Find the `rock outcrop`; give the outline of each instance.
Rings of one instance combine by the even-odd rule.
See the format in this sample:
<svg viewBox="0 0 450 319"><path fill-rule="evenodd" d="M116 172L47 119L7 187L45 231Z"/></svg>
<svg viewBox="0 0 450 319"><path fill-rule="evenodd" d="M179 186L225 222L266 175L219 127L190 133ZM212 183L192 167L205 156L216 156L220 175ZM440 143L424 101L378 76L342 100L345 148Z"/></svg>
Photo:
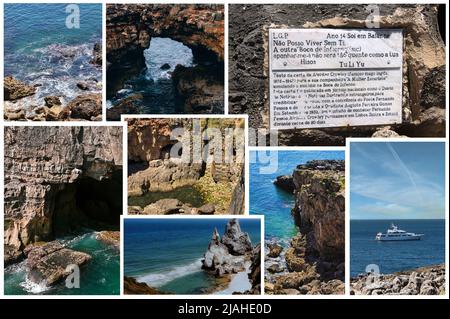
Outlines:
<svg viewBox="0 0 450 319"><path fill-rule="evenodd" d="M192 4L177 4L173 5L155 4L108 4L107 9L107 61L112 64L116 63L129 62L128 56L139 56L138 52L148 48L152 37L168 37L183 43L195 52L212 51L218 59L223 60L224 52L224 5Z"/></svg>
<svg viewBox="0 0 450 319"><path fill-rule="evenodd" d="M221 239L217 229L215 229L202 262L202 268L206 270L214 273L216 277L221 277L225 275L245 271L257 251L251 244L250 239L248 234L241 231L239 223L237 219L231 219L227 224L224 234Z"/></svg>
<svg viewBox="0 0 450 319"><path fill-rule="evenodd" d="M7 101L11 100L15 100L28 96L35 94L36 90L36 88L32 86L26 84L16 79L11 76L6 76L4 79L4 100Z"/></svg>
<svg viewBox="0 0 450 319"><path fill-rule="evenodd" d="M251 251L253 248L249 235L241 231L240 225L237 219L232 219L228 221L224 234L223 234L221 242L227 246L229 251L233 255L243 255Z"/></svg>
<svg viewBox="0 0 450 319"><path fill-rule="evenodd" d="M87 263L91 260L91 256L85 253L72 250L64 247L61 243L54 241L42 245L38 244L29 246L23 251L27 258L26 263L27 271L27 279L37 284L48 286L52 286L63 280L73 272L69 266L74 265L81 266Z"/></svg>
<svg viewBox="0 0 450 319"><path fill-rule="evenodd" d="M330 160L315 160L297 166L292 175L292 181L294 188L295 206L292 211L295 223L299 228L299 233L291 239L289 247L285 249L278 242L271 242L267 243L266 268L266 293L271 294L344 294L345 262L344 258L345 250L345 186L344 161ZM284 181L284 177L279 178Z"/></svg>
<svg viewBox="0 0 450 319"><path fill-rule="evenodd" d="M245 270L244 258L241 256L235 256L231 255L227 246L221 242L219 232L215 229L207 250L204 255L204 259L202 261L202 268L206 270L212 271L216 276L220 277L226 274L236 273Z"/></svg>
<svg viewBox="0 0 450 319"><path fill-rule="evenodd" d="M106 231L101 231L96 235L96 239L105 244L113 247L118 250L120 250L120 231L110 231L104 230Z"/></svg>
<svg viewBox="0 0 450 319"><path fill-rule="evenodd" d="M290 193L293 193L295 189L295 186L293 181L293 177L289 175L285 175L281 176L278 176L274 182L275 185L280 188Z"/></svg>
<svg viewBox="0 0 450 319"><path fill-rule="evenodd" d="M344 161L322 160L317 161L310 161L305 164L298 166L293 173L293 179L296 189L295 197L296 199L295 206L292 212L295 221L303 234L312 237L310 241L313 249L317 250L321 257L327 259L343 259L345 243L345 165Z"/></svg>
<svg viewBox="0 0 450 319"><path fill-rule="evenodd" d="M122 127L56 127L31 126L33 127L6 127L5 132L4 162L5 170L4 202L5 216L5 256L5 264L19 260L27 246L37 242L53 240L55 236L64 235L81 227L103 230L118 226L122 207Z"/></svg>
<svg viewBox="0 0 450 319"><path fill-rule="evenodd" d="M131 277L124 276L123 280L124 290L124 294L129 295L158 295L167 294L155 288L149 286L145 283L137 282L137 280Z"/></svg>
<svg viewBox="0 0 450 319"><path fill-rule="evenodd" d="M232 4L229 7L229 101L230 113L249 114L249 127L256 129L269 129L269 92L268 29L275 28L367 28L365 22L369 14L364 4L351 4L345 5L323 4ZM404 37L402 94L403 98L402 112L403 116L402 124L392 126L391 130L398 134L413 137L444 137L446 121L445 101L445 44L443 40L444 35L438 32L445 29L445 19L438 21L438 10L446 10L445 6L430 4L379 4L380 14L379 20L380 28L402 29ZM282 145L345 145L345 137L371 137L375 132L378 126L361 126L324 129L303 129L278 131L278 142ZM255 145L257 141L251 140L249 145Z"/></svg>
<svg viewBox="0 0 450 319"><path fill-rule="evenodd" d="M87 93L89 94L80 95L68 103L60 115L58 119L65 120L70 119L83 120L87 120L92 121L101 120L102 110L102 93Z"/></svg>
<svg viewBox="0 0 450 319"><path fill-rule="evenodd" d="M355 295L445 295L445 265L438 265L436 266L430 266L408 271L385 275L373 274L362 275L351 279L351 287L350 294Z"/></svg>

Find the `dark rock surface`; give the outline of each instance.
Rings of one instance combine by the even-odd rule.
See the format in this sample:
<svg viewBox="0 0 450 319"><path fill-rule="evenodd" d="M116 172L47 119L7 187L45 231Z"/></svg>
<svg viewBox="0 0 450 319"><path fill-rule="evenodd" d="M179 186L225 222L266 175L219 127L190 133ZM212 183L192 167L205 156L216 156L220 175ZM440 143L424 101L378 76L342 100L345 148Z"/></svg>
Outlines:
<svg viewBox="0 0 450 319"><path fill-rule="evenodd" d="M293 177L289 175L285 175L281 176L278 176L274 182L275 185L286 191L290 193L293 193L295 189L295 186L293 182Z"/></svg>
<svg viewBox="0 0 450 319"><path fill-rule="evenodd" d="M227 246L229 251L233 255L243 255L247 253L253 249L253 247L249 235L241 231L240 225L237 219L232 219L228 221L224 234L223 234L221 242Z"/></svg>
<svg viewBox="0 0 450 319"><path fill-rule="evenodd" d="M269 28L304 28L308 27L329 28L365 28L364 20L367 16L366 5L358 4L339 5L331 4L230 4L229 9L229 99L230 113L249 115L249 127L254 129L269 128L269 82L267 42ZM437 5L398 5L385 4L379 5L380 13L380 23L382 28L403 28L405 42L404 53L403 98L403 124L391 127L398 134L412 137L431 136L440 137L445 135L445 85L441 85L445 80L445 46L437 27ZM278 142L282 145L345 145L345 137L370 137L377 130L376 126L324 129L285 130L279 131ZM424 109L434 107L442 109L442 113L434 112L433 116L423 116ZM257 141L249 141L253 146Z"/></svg>

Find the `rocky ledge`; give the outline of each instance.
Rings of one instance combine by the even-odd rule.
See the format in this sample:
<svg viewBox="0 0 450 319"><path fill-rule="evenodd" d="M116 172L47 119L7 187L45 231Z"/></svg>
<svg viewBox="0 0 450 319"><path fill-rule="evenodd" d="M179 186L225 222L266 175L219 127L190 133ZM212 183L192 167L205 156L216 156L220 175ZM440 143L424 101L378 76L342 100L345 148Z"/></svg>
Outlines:
<svg viewBox="0 0 450 319"><path fill-rule="evenodd" d="M72 269L67 266L81 266L87 263L91 260L91 256L85 253L72 250L65 247L60 243L56 241L42 244L39 243L28 246L24 251L26 257L27 279L37 284L47 286L52 286L63 280L72 273Z"/></svg>
<svg viewBox="0 0 450 319"><path fill-rule="evenodd" d="M96 238L96 239L105 244L113 247L117 250L121 249L120 248L120 231L101 231L97 233Z"/></svg>
<svg viewBox="0 0 450 319"><path fill-rule="evenodd" d="M430 266L386 275L372 274L361 275L355 278L352 278L350 283L351 287L350 294L355 295L445 295L445 264L440 265Z"/></svg>
<svg viewBox="0 0 450 319"><path fill-rule="evenodd" d="M291 239L288 245L273 240L266 243L266 256L265 260L266 270L266 278L265 291L269 294L344 294L344 282L345 264L344 257L345 221L344 206L345 202L344 191L345 186L344 161L324 160L318 160L299 165L294 171L292 177L288 176L279 177L275 185L290 190L293 183L294 189L295 205L292 212L295 223L299 228L299 233Z"/></svg>
<svg viewBox="0 0 450 319"><path fill-rule="evenodd" d="M216 210L215 205L211 204L206 204L199 207L194 207L190 204L179 201L181 200L170 198L158 200L154 203L150 204L143 208L136 206L128 206L128 214L139 215L171 215L175 214L192 215L213 215Z"/></svg>

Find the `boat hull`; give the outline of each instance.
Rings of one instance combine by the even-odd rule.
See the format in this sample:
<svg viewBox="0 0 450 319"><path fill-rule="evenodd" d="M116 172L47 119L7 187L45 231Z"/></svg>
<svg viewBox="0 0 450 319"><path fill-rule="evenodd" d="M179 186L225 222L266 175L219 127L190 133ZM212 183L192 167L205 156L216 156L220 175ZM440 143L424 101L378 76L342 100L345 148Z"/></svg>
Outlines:
<svg viewBox="0 0 450 319"><path fill-rule="evenodd" d="M417 235L415 236L410 236L401 238L389 237L377 237L376 240L379 241L413 241L420 240L422 236Z"/></svg>

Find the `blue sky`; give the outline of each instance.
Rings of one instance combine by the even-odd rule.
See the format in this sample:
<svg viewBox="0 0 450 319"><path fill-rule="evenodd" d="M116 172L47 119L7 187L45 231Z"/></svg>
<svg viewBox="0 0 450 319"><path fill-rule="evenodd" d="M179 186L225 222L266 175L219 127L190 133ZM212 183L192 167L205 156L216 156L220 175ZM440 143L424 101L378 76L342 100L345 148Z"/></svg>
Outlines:
<svg viewBox="0 0 450 319"><path fill-rule="evenodd" d="M350 211L351 219L443 219L445 215L445 144L441 142L352 142L350 146Z"/></svg>

